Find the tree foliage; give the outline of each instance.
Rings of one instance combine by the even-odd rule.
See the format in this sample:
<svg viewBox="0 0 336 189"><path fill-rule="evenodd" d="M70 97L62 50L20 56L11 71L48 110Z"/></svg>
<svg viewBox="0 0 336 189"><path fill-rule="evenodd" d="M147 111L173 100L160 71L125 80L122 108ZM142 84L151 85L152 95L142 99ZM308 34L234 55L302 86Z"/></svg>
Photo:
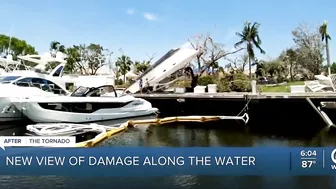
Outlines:
<svg viewBox="0 0 336 189"><path fill-rule="evenodd" d="M150 56L146 55L148 56L148 60L144 60L140 62L141 61L134 61L135 71L136 74L140 74L144 72L149 68L152 61L155 57L155 54L154 54Z"/></svg>
<svg viewBox="0 0 336 189"><path fill-rule="evenodd" d="M330 57L329 44L329 40L331 40L331 38L328 32L327 25L328 27L328 24L326 20L319 28L319 32L321 36L322 41L325 41L326 50L327 62L329 75L330 73L331 75L330 70Z"/></svg>
<svg viewBox="0 0 336 189"><path fill-rule="evenodd" d="M260 24L256 22L254 22L252 26L250 22L246 22L241 33L237 32L236 35L240 37L240 41L239 41L235 44L235 48L244 44L246 45L246 50L248 55L249 69L249 75L251 80L252 76L251 65L255 58L255 54L254 49L255 47L260 50L260 53L265 54L265 52L261 47L261 42L262 44L259 34L259 28Z"/></svg>
<svg viewBox="0 0 336 189"><path fill-rule="evenodd" d="M106 53L109 51L99 44L92 43L88 45L83 44L75 45L67 48L58 41L52 41L50 44L50 49L52 56L59 52L65 53L67 56L67 63L65 67L66 72L74 73L78 73L86 75L95 75L100 68L106 64ZM45 69L57 67L57 63L51 62Z"/></svg>
<svg viewBox="0 0 336 189"><path fill-rule="evenodd" d="M127 71L128 73L131 69L131 65L133 64L132 60L127 56L123 55L117 59L116 64L117 69L118 67L118 72L120 72L122 76L123 75L124 79L124 83L126 81L126 77Z"/></svg>
<svg viewBox="0 0 336 189"><path fill-rule="evenodd" d="M294 81L294 77L297 73L298 75L298 64L297 66L298 58L298 53L296 49L290 48L283 53L282 57L281 57L285 64L288 68L289 69L289 73L291 81Z"/></svg>
<svg viewBox="0 0 336 189"><path fill-rule="evenodd" d="M50 44L50 48L49 48L51 52L53 51L65 53L66 51L66 50L65 46L60 43L61 42L56 41L52 41Z"/></svg>
<svg viewBox="0 0 336 189"><path fill-rule="evenodd" d="M15 37L11 37L6 35L0 34L0 53L3 57L4 56L11 54L12 56L15 61L18 55L37 54L37 53L34 47L26 42L25 40L22 40Z"/></svg>
<svg viewBox="0 0 336 189"><path fill-rule="evenodd" d="M143 62L137 61L134 62L135 68L135 72L136 74L140 74L146 71L150 66L150 62L146 61L141 61Z"/></svg>
<svg viewBox="0 0 336 189"><path fill-rule="evenodd" d="M311 28L304 24L301 24L296 28L292 31L293 37L293 39L296 45L297 59L297 64L308 70L310 73L310 75L318 75L322 66L323 60L323 54L324 46L321 40L320 41L320 36L318 28Z"/></svg>

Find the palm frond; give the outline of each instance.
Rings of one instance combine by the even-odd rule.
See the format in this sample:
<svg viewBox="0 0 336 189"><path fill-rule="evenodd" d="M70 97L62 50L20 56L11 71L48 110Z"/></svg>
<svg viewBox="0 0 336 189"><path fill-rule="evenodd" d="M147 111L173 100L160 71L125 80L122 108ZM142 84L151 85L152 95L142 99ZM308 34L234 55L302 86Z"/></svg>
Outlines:
<svg viewBox="0 0 336 189"><path fill-rule="evenodd" d="M258 43L260 42L254 39L251 41L253 41L253 45L255 45L260 51L260 53L265 54L265 51L261 48L260 44L262 43Z"/></svg>
<svg viewBox="0 0 336 189"><path fill-rule="evenodd" d="M244 40L242 40L240 41L236 43L235 43L234 47L236 48L243 44L243 43L247 41Z"/></svg>
<svg viewBox="0 0 336 189"><path fill-rule="evenodd" d="M261 39L259 35L256 35L256 38L255 36L257 44L259 45L263 44L262 43Z"/></svg>
<svg viewBox="0 0 336 189"><path fill-rule="evenodd" d="M246 38L245 37L242 33L236 32L236 35L242 39Z"/></svg>
<svg viewBox="0 0 336 189"><path fill-rule="evenodd" d="M251 29L255 30L259 30L258 29L260 25L258 22L254 22L254 23L251 28Z"/></svg>

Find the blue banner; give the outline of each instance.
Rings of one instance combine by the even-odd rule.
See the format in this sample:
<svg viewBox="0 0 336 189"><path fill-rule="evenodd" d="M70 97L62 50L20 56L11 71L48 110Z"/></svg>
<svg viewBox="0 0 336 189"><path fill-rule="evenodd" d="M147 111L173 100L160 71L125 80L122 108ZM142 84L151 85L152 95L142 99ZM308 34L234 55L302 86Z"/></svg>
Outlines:
<svg viewBox="0 0 336 189"><path fill-rule="evenodd" d="M251 175L336 175L336 149L332 148L261 148L257 147L253 148L208 147L202 148L195 147L187 148L167 148L163 147L155 148L133 147L99 147L95 148L8 148L4 151L0 150L0 175L51 175L74 176L157 176L180 175L241 175L239 176Z"/></svg>

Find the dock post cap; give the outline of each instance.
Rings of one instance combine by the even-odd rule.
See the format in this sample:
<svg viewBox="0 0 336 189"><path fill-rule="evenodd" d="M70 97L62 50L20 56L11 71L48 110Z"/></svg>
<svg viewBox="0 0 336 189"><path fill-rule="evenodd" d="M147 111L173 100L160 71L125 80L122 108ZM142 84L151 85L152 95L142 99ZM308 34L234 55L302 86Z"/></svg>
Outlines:
<svg viewBox="0 0 336 189"><path fill-rule="evenodd" d="M256 80L252 80L251 83L252 93L253 95L257 94L257 89L256 84L257 84Z"/></svg>

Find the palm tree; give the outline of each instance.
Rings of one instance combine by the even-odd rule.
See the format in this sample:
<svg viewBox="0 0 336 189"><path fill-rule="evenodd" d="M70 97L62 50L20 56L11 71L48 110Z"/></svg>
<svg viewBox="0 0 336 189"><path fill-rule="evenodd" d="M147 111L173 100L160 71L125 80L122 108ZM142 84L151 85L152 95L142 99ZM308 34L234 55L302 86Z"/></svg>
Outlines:
<svg viewBox="0 0 336 189"><path fill-rule="evenodd" d="M126 80L126 73L131 70L131 66L133 63L130 58L130 57L123 55L122 56L118 58L116 62L116 67L117 65L118 69L120 72L124 77L124 83Z"/></svg>
<svg viewBox="0 0 336 189"><path fill-rule="evenodd" d="M241 33L236 32L238 33L235 34L241 38L240 41L235 44L235 47L239 46L244 43L246 44L246 48L248 56L249 68L249 76L250 80L252 78L251 67L251 61L255 59L255 56L254 47L257 47L260 51L260 53L265 54L265 52L261 47L261 40L259 36L259 32L258 27L259 29L260 24L256 22L252 25L252 27L250 22L246 22L243 29Z"/></svg>
<svg viewBox="0 0 336 189"><path fill-rule="evenodd" d="M51 52L60 52L65 53L66 50L64 45L61 45L61 43L57 41L52 41L50 44L50 48L49 48Z"/></svg>
<svg viewBox="0 0 336 189"><path fill-rule="evenodd" d="M320 26L319 31L320 35L321 33L322 41L324 41L325 39L326 47L327 63L328 68L328 72L329 76L331 74L330 63L330 58L329 45L328 41L332 39L331 38L327 30L327 23L328 25L327 21L323 21L325 22Z"/></svg>

